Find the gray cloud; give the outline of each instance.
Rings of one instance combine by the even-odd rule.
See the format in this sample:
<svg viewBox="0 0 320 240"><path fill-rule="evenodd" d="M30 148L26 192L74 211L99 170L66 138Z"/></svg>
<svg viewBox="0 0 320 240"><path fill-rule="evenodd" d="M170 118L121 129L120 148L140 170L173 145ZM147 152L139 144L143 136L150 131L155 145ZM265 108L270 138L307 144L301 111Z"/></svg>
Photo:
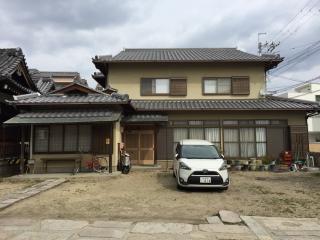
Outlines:
<svg viewBox="0 0 320 240"><path fill-rule="evenodd" d="M105 54L115 54L124 47L236 47L252 53L257 53L257 32L268 32L262 39L268 41L273 40L276 34L298 11L305 3L297 0L290 1L290 5L284 0L272 2L265 0L256 1L238 0L232 2L205 0L200 1L184 0L155 0L151 1L139 0L126 0L122 1L110 0L57 0L53 1L39 0L0 0L0 28L1 32L0 47L23 47L29 66L45 70L52 70L79 71L83 77L90 79L91 73L95 70L91 60L94 55ZM299 45L318 40L320 26L319 17L316 12L299 30L278 47L281 55L288 57L298 51L290 48ZM305 80L317 74L316 70L319 65L319 53L280 75ZM274 78L267 84L271 89L296 83L279 78Z"/></svg>

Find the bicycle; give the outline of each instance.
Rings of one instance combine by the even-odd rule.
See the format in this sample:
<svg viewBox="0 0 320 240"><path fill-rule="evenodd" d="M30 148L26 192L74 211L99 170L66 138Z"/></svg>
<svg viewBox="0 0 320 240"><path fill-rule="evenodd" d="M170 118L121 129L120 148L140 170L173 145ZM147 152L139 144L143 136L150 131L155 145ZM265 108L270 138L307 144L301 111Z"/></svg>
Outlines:
<svg viewBox="0 0 320 240"><path fill-rule="evenodd" d="M91 160L87 161L86 164L87 169L89 169L95 172L102 173L106 173L107 171L107 159L106 161L105 157L99 156L93 156Z"/></svg>

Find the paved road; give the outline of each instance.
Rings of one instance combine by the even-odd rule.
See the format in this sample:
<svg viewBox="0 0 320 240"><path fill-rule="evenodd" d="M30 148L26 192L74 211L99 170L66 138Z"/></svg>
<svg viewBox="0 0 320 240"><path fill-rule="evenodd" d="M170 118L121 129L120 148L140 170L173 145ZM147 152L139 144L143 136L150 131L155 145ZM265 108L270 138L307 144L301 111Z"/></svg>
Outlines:
<svg viewBox="0 0 320 240"><path fill-rule="evenodd" d="M241 216L243 223L239 225L227 225L217 221L211 224L203 224L195 225L183 223L138 222L114 221L102 221L66 220L46 219L42 220L15 218L0 218L0 240L42 240L46 239L51 240L87 240L128 239L133 240L156 239L163 239L168 240L175 239L179 240L194 239L244 239L248 240L253 239L273 240L271 239L284 240L291 240L298 239L309 240L320 239L320 225L318 219L311 219L299 218L295 219L279 218L255 217Z"/></svg>

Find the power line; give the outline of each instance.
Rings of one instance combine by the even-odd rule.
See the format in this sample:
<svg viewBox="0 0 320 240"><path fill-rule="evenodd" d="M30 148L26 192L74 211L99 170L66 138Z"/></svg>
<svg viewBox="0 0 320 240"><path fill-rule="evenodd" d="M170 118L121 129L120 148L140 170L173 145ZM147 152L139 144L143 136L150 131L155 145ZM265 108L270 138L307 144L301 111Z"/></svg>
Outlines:
<svg viewBox="0 0 320 240"><path fill-rule="evenodd" d="M299 16L297 15L300 15L309 4L310 3L314 0L310 0L308 1L307 1L305 5L304 5L302 9L300 9L296 15L280 30L275 36L274 39L277 39L279 35L280 34Z"/></svg>
<svg viewBox="0 0 320 240"><path fill-rule="evenodd" d="M307 11L305 13L301 18L300 25L298 21L297 25L298 24L294 30L290 32L288 29L287 33L288 31L288 35L286 36L281 40L278 40L282 43L290 37L296 33L297 33L300 28L308 22L311 18L317 14L317 12L315 12L307 18L305 18L308 14L312 13L312 11L317 4L318 4L319 0L317 0L315 4Z"/></svg>
<svg viewBox="0 0 320 240"><path fill-rule="evenodd" d="M303 80L299 80L291 78L284 76L278 75L268 74L268 76L269 76L277 78L281 78L292 81L301 83L305 82Z"/></svg>
<svg viewBox="0 0 320 240"><path fill-rule="evenodd" d="M294 54L290 57L282 64L276 69L272 71L272 73L279 72L281 69L286 68L286 70L287 70L296 65L307 58L320 51L320 40L318 41L299 52Z"/></svg>
<svg viewBox="0 0 320 240"><path fill-rule="evenodd" d="M290 89L293 88L300 86L307 83L311 83L312 82L320 79L320 75L318 76L303 82L296 84L291 85L277 89L273 90L269 90L272 92L276 93L285 91Z"/></svg>

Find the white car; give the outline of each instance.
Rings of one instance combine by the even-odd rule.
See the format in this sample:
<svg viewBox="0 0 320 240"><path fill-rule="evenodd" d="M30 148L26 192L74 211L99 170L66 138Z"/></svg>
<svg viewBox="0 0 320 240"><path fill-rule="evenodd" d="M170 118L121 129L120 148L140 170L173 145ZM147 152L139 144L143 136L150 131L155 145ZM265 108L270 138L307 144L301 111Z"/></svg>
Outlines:
<svg viewBox="0 0 320 240"><path fill-rule="evenodd" d="M181 140L178 144L176 150L176 158L173 165L173 174L176 178L178 188L196 187L215 188L226 190L230 183L227 165L224 160L222 155L212 143L204 140L193 140L189 139L187 140Z"/></svg>

